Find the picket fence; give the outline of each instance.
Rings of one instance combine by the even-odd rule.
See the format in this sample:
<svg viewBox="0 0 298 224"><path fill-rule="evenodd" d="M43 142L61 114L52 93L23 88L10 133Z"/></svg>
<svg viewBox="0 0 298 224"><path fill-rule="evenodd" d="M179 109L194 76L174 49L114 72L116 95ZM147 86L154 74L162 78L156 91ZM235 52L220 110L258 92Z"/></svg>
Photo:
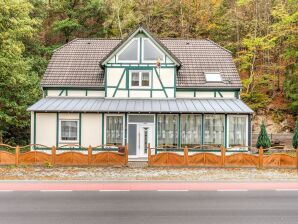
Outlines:
<svg viewBox="0 0 298 224"><path fill-rule="evenodd" d="M127 146L122 146L118 147L119 151L113 151L109 146L83 147L76 145L65 145L57 149L61 153L57 153L57 150L55 146L49 147L37 144L33 144L21 147L17 146L15 147L9 146L11 145L0 144L1 151L0 152L0 165L45 165L52 166L56 165L67 166L73 165L74 166L93 166L91 165L106 166L117 165L126 166L128 163L128 150ZM50 151L50 153L44 152L45 151ZM33 150L37 148L39 150ZM68 151L62 151L66 149ZM26 148L25 152L21 152L25 150Z"/></svg>
<svg viewBox="0 0 298 224"><path fill-rule="evenodd" d="M176 167L180 166L193 167L239 167L280 168L298 168L298 149L296 149L296 156L292 156L284 153L276 153L268 155L264 155L263 147L259 149L257 154L248 153L235 151L228 153L227 149L223 147L218 148L217 153L209 152L204 152L203 150L189 149L188 147L184 147L182 150L183 153L177 153L178 149L166 149L151 148L149 143L148 148L148 165L153 167L158 166L166 166L170 167L174 166ZM152 151L155 151L155 154L153 155Z"/></svg>

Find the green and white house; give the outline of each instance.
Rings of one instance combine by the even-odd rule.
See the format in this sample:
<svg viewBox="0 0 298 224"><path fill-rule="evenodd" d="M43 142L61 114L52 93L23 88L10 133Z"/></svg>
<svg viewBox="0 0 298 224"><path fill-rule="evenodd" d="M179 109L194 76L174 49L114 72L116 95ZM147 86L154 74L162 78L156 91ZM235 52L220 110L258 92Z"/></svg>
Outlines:
<svg viewBox="0 0 298 224"><path fill-rule="evenodd" d="M55 51L42 80L41 85L45 96L28 109L31 113L31 142L50 146L54 145L58 147L62 145L72 143L84 146L113 145L120 145L129 144L129 158L141 158L147 156L147 144L158 147L170 146L175 147L209 145L231 147L251 146L251 118L253 111L241 101L240 96L242 85L234 63L231 52L210 40L176 39L158 39L143 27L139 26L124 39L76 39L61 47Z"/></svg>

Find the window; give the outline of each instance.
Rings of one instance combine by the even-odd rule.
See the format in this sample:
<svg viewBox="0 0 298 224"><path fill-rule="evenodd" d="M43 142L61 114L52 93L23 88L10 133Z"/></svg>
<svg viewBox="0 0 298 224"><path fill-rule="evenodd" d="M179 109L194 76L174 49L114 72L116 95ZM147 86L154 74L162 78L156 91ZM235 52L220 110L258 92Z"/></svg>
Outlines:
<svg viewBox="0 0 298 224"><path fill-rule="evenodd" d="M123 143L123 116L107 116L106 119L106 144L109 145L122 145Z"/></svg>
<svg viewBox="0 0 298 224"><path fill-rule="evenodd" d="M139 44L139 40L138 39L134 39L121 51L120 52L118 56L118 61L129 62L131 61L134 62L138 61Z"/></svg>
<svg viewBox="0 0 298 224"><path fill-rule="evenodd" d="M182 147L186 146L187 145L189 147L193 147L197 146L201 144L201 130L202 116L200 115L181 115L181 143Z"/></svg>
<svg viewBox="0 0 298 224"><path fill-rule="evenodd" d="M208 73L205 73L205 77L207 82L222 82L222 78L220 73L215 73L217 72L211 73L212 72Z"/></svg>
<svg viewBox="0 0 298 224"><path fill-rule="evenodd" d="M132 72L131 73L131 87L150 87L150 73L152 72L146 71L134 71Z"/></svg>
<svg viewBox="0 0 298 224"><path fill-rule="evenodd" d="M157 116L158 142L158 146L169 145L173 146L177 146L178 138L178 115L173 115L163 114Z"/></svg>
<svg viewBox="0 0 298 224"><path fill-rule="evenodd" d="M142 75L141 79L142 81L142 86L149 86L149 72L143 72Z"/></svg>
<svg viewBox="0 0 298 224"><path fill-rule="evenodd" d="M204 144L217 145L217 146L224 145L224 115L205 115L204 124Z"/></svg>
<svg viewBox="0 0 298 224"><path fill-rule="evenodd" d="M79 123L79 121L77 120L60 120L60 139L61 141L70 142L74 142L78 141L78 133L79 127L78 129Z"/></svg>
<svg viewBox="0 0 298 224"><path fill-rule="evenodd" d="M247 117L245 116L229 116L229 145L230 147L239 146L246 146L247 134Z"/></svg>
<svg viewBox="0 0 298 224"><path fill-rule="evenodd" d="M143 42L143 60L146 61L157 61L157 59L160 59L160 61L164 61L164 55L157 47L153 45L149 39L144 39Z"/></svg>
<svg viewBox="0 0 298 224"><path fill-rule="evenodd" d="M132 76L131 81L131 86L139 86L139 73L137 72L132 72L131 78Z"/></svg>

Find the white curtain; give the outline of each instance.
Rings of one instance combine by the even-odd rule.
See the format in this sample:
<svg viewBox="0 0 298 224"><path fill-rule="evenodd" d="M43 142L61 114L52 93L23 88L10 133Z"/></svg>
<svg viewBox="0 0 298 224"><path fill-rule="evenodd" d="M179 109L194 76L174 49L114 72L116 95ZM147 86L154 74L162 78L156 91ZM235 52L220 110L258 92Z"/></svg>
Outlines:
<svg viewBox="0 0 298 224"><path fill-rule="evenodd" d="M196 115L184 114L186 115L181 115L181 142L182 146L186 146L184 145L191 146L196 146L201 144L201 123L202 116L200 115Z"/></svg>
<svg viewBox="0 0 298 224"><path fill-rule="evenodd" d="M224 119L225 119L224 115L205 115L204 124L204 144L219 145L224 145Z"/></svg>
<svg viewBox="0 0 298 224"><path fill-rule="evenodd" d="M245 146L246 144L247 133L246 122L246 117L240 116L229 116L229 143L230 147L235 146L240 146L238 145Z"/></svg>

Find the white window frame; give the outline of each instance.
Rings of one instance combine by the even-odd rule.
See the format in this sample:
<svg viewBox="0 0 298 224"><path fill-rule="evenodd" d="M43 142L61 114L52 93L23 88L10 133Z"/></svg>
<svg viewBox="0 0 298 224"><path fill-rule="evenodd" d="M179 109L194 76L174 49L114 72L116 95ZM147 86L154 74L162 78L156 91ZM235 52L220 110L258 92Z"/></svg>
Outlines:
<svg viewBox="0 0 298 224"><path fill-rule="evenodd" d="M151 38L142 38L142 62L150 63L154 63L158 62L155 60L145 60L144 58L145 54L144 45L144 41L147 40L153 45L153 47L163 55L163 60L160 59L161 64L162 63L165 63L165 57L166 57L164 53L149 39Z"/></svg>
<svg viewBox="0 0 298 224"><path fill-rule="evenodd" d="M129 87L133 89L133 88L142 89L142 88L147 89L151 88L152 83L151 82L152 71L150 70L130 70L129 73ZM149 86L142 86L142 73L144 72L148 72L149 74ZM139 75L139 86L132 86L132 73L138 73Z"/></svg>
<svg viewBox="0 0 298 224"><path fill-rule="evenodd" d="M105 114L104 119L104 143L106 146L107 142L107 136L106 138L107 130L106 132L107 124L107 117L110 116L117 116L122 117L123 123L123 138L122 145L126 144L125 143L125 118L124 114L116 114L110 113L112 114ZM110 146L113 147L117 147L115 146Z"/></svg>
<svg viewBox="0 0 298 224"><path fill-rule="evenodd" d="M226 143L227 148L230 148L230 141L229 136L230 138L229 127L230 117L245 117L246 122L245 127L246 125L246 140L245 144L247 144L244 146L248 146L248 139L249 135L248 130L249 132L248 127L248 117L250 116L246 115L240 115L234 114L236 115L227 115L227 130L226 128L227 132L227 145Z"/></svg>
<svg viewBox="0 0 298 224"><path fill-rule="evenodd" d="M127 46L125 46L117 53L116 57L116 61L119 63L138 63L140 60L140 38L133 38L133 39L129 41L126 45ZM138 44L138 48L137 52L138 58L137 60L122 60L118 58L121 53L135 40L137 40Z"/></svg>
<svg viewBox="0 0 298 224"><path fill-rule="evenodd" d="M79 140L80 136L79 137L80 124L79 119L60 119L59 122L59 143L78 143L80 139ZM62 140L62 122L65 121L75 121L77 124L77 139L75 140Z"/></svg>
<svg viewBox="0 0 298 224"><path fill-rule="evenodd" d="M206 82L209 83L218 83L223 82L222 76L220 72L204 72ZM220 79L221 80L208 80L207 76L209 75L219 75Z"/></svg>

